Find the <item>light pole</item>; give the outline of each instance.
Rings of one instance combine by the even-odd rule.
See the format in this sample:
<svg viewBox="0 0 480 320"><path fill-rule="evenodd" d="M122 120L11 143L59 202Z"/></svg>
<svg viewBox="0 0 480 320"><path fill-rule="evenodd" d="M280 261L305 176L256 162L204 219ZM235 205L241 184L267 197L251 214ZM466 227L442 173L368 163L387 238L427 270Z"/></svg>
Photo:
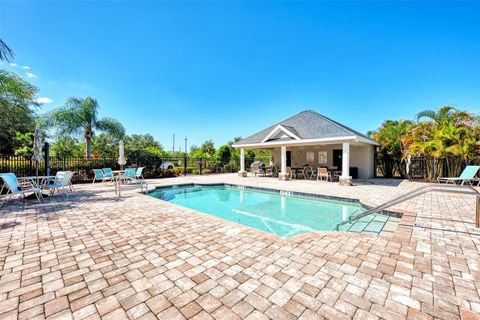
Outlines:
<svg viewBox="0 0 480 320"><path fill-rule="evenodd" d="M184 158L184 176L188 175L187 174L187 137L185 137L185 148L184 153L185 151Z"/></svg>

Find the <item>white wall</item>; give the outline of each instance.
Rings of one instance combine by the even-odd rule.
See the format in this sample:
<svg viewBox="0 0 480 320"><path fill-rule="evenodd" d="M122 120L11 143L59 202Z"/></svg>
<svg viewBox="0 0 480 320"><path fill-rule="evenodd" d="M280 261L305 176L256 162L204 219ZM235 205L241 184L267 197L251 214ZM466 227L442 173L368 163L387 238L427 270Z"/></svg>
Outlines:
<svg viewBox="0 0 480 320"><path fill-rule="evenodd" d="M291 151L292 157L292 167L302 167L307 164L313 167L325 166L329 167L333 167L333 150L335 149L342 150L342 144L334 144L332 145L306 146L302 147L287 147L287 151ZM374 146L365 144L359 145L354 145L350 144L350 167L358 167L358 174L359 178L364 179L373 178L374 174ZM280 147L273 149L274 164L280 168L280 162L281 156L280 151ZM319 151L327 151L327 164L319 163ZM314 152L314 161L306 161L306 152Z"/></svg>

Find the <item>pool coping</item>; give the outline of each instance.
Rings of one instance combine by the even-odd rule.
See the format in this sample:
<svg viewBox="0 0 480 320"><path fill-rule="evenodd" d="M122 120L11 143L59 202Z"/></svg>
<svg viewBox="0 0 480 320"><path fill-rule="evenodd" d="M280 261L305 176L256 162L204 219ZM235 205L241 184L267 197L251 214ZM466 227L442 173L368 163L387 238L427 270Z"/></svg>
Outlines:
<svg viewBox="0 0 480 320"><path fill-rule="evenodd" d="M368 210L375 207L366 204L356 198L349 198L325 195L323 194L309 193L260 187L219 182L211 183L193 183L181 183L155 186L147 191L146 195L161 189L181 188L182 187L221 186L233 188L241 190L254 190L275 193L277 193L281 195L302 197L316 199L321 199L346 202L358 204L363 208ZM393 234L388 236L375 233L364 232L351 232L344 230L329 230L313 231L295 235L291 237L285 238L278 235L266 232L241 224L225 219L222 220L234 225L243 227L261 234L269 238L272 237L288 242L292 241L296 242L307 238L313 234L321 235L330 234L346 234L354 236L367 237L371 236L376 237L395 237L404 219L404 214L416 215L414 213L401 210L396 211L386 210L382 210L377 213L401 219L398 223L396 229ZM155 199L177 206L201 213L205 214L213 218L222 219L201 211L186 207L167 201L156 198Z"/></svg>

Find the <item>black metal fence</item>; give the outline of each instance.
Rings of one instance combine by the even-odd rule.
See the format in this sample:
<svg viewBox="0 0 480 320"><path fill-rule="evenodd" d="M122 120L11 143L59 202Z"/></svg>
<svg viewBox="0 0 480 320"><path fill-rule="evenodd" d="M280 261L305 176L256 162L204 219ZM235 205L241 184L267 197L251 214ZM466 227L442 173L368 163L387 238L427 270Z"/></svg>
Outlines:
<svg viewBox="0 0 480 320"><path fill-rule="evenodd" d="M72 180L76 183L81 182L92 181L94 174L92 169L103 168L111 168L115 170L121 169L116 158L94 158L88 159L80 157L74 158L64 158L52 156L48 157L48 161L44 161L39 164L29 157L9 155L0 155L0 172L12 172L20 177L24 176L45 175L54 175L59 171L74 171L75 174ZM208 159L203 158L181 157L177 157L163 158L154 156L148 157L139 157L133 156L128 158L125 167L137 167L141 166L145 167L143 172L144 178L152 178L169 177L190 174L231 173L239 171L240 165L239 159L233 158L227 163L222 163L213 157ZM246 156L245 161L246 170L250 168L250 164L257 159Z"/></svg>

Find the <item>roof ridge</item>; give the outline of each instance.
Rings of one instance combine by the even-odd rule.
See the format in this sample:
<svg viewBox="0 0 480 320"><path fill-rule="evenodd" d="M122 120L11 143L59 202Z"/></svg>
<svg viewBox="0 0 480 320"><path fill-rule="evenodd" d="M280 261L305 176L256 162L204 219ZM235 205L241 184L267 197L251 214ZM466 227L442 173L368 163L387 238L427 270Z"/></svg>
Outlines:
<svg viewBox="0 0 480 320"><path fill-rule="evenodd" d="M270 133L275 127L281 126L295 134L301 139L312 138L316 133L314 132L323 132L318 134L328 136L326 137L337 136L352 136L366 139L376 144L376 142L367 136L336 121L312 109L308 109L297 113L262 130L238 142L240 143L250 141L253 143L257 143ZM324 130L324 127L330 127L332 130ZM325 124L320 126L316 125L317 122ZM337 133L333 133L335 130Z"/></svg>

